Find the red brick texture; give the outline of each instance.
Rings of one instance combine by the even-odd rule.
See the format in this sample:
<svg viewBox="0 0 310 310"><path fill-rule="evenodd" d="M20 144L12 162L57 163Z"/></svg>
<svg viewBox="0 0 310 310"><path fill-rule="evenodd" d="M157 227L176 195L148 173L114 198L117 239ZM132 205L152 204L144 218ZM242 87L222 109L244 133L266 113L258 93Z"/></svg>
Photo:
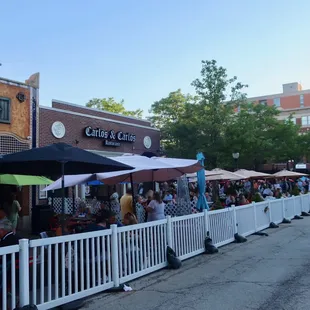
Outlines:
<svg viewBox="0 0 310 310"><path fill-rule="evenodd" d="M83 149L117 152L141 154L146 151L158 154L160 143L160 132L150 128L150 129L112 122L102 120L88 117L65 113L58 111L45 109L41 107L39 117L39 131L40 135L39 140L39 146L43 146L58 142L62 142L74 145L76 140L79 141L77 146ZM93 128L98 128L106 130L113 130L116 132L121 131L125 133L136 134L136 140L134 143L122 142L119 147L108 147L103 145L103 139L86 137L84 130L86 126L90 126ZM55 138L52 134L51 130L52 124L56 121L60 121L65 125L66 131L65 136L60 139ZM144 148L143 140L145 136L149 136L152 141L152 145L150 149ZM82 109L84 113L90 111L88 110ZM125 120L129 122L130 118ZM142 125L146 126L146 122Z"/></svg>
<svg viewBox="0 0 310 310"><path fill-rule="evenodd" d="M150 126L150 122L149 121L132 118L125 117L121 115L116 115L108 113L94 109L86 108L82 106L77 106L59 102L53 100L52 105L53 108L65 110L79 113L96 116L113 120L116 120L126 122L133 123L145 126Z"/></svg>

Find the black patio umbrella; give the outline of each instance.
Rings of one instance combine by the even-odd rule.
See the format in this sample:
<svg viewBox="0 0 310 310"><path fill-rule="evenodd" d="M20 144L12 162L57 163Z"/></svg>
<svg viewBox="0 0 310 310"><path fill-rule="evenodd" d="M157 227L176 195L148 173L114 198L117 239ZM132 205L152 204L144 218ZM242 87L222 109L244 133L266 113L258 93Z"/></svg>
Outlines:
<svg viewBox="0 0 310 310"><path fill-rule="evenodd" d="M62 213L64 216L64 200L65 196L64 185L64 174L84 174L102 172L109 172L123 170L134 169L132 167L110 159L64 143L57 143L44 147L31 149L26 151L19 152L2 156L0 159L0 174L40 175L50 176L53 175L62 175Z"/></svg>

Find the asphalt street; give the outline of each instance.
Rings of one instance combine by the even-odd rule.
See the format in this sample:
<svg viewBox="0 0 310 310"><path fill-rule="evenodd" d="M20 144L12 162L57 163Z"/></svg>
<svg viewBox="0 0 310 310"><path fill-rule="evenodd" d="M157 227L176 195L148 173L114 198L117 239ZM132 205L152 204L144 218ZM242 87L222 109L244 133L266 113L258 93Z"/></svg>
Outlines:
<svg viewBox="0 0 310 310"><path fill-rule="evenodd" d="M230 244L219 249L220 253L212 256L206 255L201 255L183 262L182 268L178 270L162 270L132 282L130 284L134 291L108 294L102 293L88 300L83 309L88 310L108 309L119 310L157 310L161 309L170 310L180 309L185 310L203 310L207 309L218 310L241 310L245 309L254 310L310 310L310 217L302 220L295 220L290 224L282 225L277 229L267 229L268 237L256 236L248 236L248 242L241 244Z"/></svg>

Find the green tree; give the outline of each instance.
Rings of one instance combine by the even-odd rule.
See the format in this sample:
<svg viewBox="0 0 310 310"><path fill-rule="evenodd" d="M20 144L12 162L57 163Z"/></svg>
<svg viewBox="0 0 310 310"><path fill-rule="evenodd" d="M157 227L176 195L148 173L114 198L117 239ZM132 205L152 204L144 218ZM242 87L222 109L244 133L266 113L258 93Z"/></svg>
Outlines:
<svg viewBox="0 0 310 310"><path fill-rule="evenodd" d="M124 106L124 99L119 102L115 101L116 100L112 97L108 98L101 98L103 99L96 98L92 99L88 102L86 104L87 107L94 108L105 111L124 115L129 116L137 117L138 118L142 118L143 112L143 110L139 109L131 111L127 110Z"/></svg>
<svg viewBox="0 0 310 310"><path fill-rule="evenodd" d="M239 152L240 156L239 161L240 166L246 168L257 169L259 165L265 162L282 162L300 155L300 149L298 145L298 136L299 126L296 126L292 121L286 122L277 120L279 112L276 107L250 103L240 105L240 112L234 115L230 124L226 129L225 135L226 141L226 149L231 151L230 154L226 152L226 162L232 161L231 152Z"/></svg>
<svg viewBox="0 0 310 310"><path fill-rule="evenodd" d="M197 114L191 112L195 107L195 102L196 98L182 93L180 89L176 91L172 92L166 97L154 103L149 111L152 116L148 117L152 124L161 130L161 142L166 152L170 156L187 158L195 155L195 149L194 152L189 152L190 148L188 144L192 142L191 135L195 133L196 126L195 123Z"/></svg>
<svg viewBox="0 0 310 310"><path fill-rule="evenodd" d="M233 164L232 153L239 152L240 156L239 162L241 167L253 169L266 162L284 162L290 159L298 159L304 154L310 155L310 134L305 135L305 142L302 143L299 128L291 121L281 121L277 119L279 112L276 108L254 103L248 103L246 95L243 91L247 86L237 81L236 77L229 78L226 69L217 65L216 60L202 62L201 76L192 83L196 91L196 96L186 95L179 90L172 92L166 97L154 103L149 111L152 115L150 119L154 125L161 129L162 143L168 156L175 157L194 158L198 150L206 155L206 164L208 168L221 167L231 168Z"/></svg>
<svg viewBox="0 0 310 310"><path fill-rule="evenodd" d="M201 150L203 150L211 167L217 167L224 164L226 147L225 142L225 133L226 129L230 124L232 120L232 116L236 107L244 102L246 96L242 90L248 86L237 81L237 76L229 78L226 69L221 66L218 66L215 60L209 61L202 61L201 77L196 79L192 83L199 98L198 105L196 111L199 115L198 129L200 134L198 136L200 140Z"/></svg>

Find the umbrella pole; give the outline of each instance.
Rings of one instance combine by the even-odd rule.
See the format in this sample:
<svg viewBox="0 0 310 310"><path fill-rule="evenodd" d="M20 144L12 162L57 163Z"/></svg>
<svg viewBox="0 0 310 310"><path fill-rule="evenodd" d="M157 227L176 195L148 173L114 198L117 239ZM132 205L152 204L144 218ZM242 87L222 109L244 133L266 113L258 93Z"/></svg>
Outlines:
<svg viewBox="0 0 310 310"><path fill-rule="evenodd" d="M75 194L75 186L73 186L72 189L72 198L73 202L72 200L73 204L73 217L74 215L76 211L75 212L76 207L75 202L76 199Z"/></svg>
<svg viewBox="0 0 310 310"><path fill-rule="evenodd" d="M130 173L130 181L132 193L132 201L133 211L136 216L136 206L134 193L134 189L133 185L134 187L132 173Z"/></svg>
<svg viewBox="0 0 310 310"><path fill-rule="evenodd" d="M65 230L64 232L65 216L65 192L64 175L64 168L65 164L63 161L61 164L62 174L62 178L61 182L62 188L62 208L61 221L62 235L64 235Z"/></svg>

